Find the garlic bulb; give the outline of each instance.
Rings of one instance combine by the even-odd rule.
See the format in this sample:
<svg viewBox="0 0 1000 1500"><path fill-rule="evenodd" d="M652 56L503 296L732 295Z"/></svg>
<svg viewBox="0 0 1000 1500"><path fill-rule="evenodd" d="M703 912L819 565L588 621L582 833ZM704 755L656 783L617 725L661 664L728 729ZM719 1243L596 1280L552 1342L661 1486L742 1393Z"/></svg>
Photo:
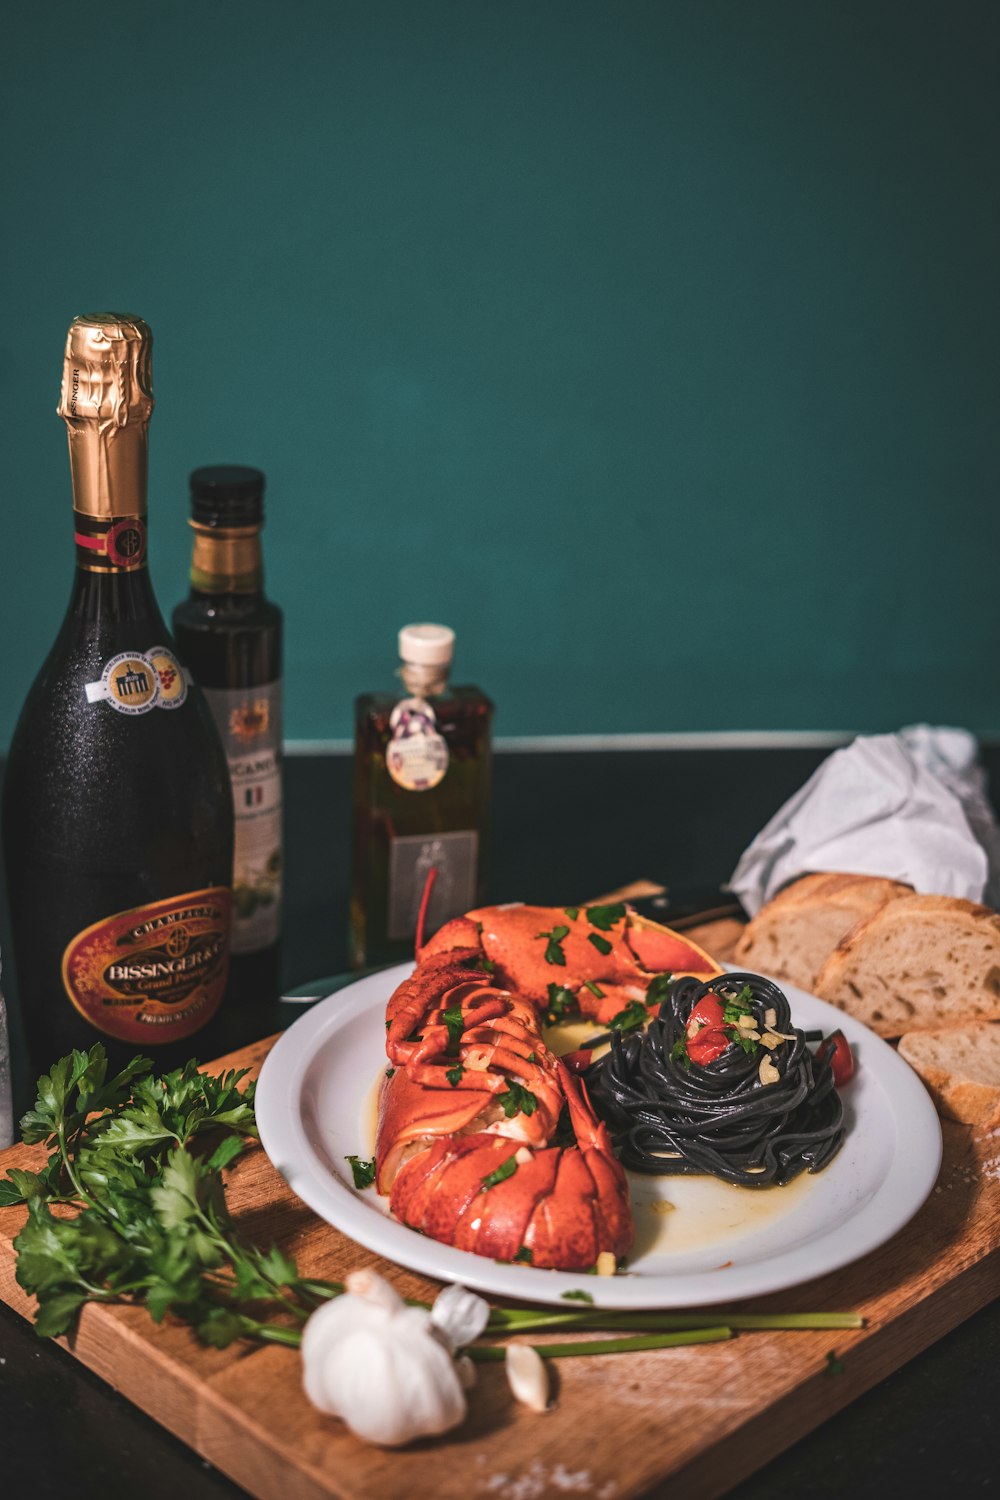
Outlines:
<svg viewBox="0 0 1000 1500"><path fill-rule="evenodd" d="M446 1288L437 1299L431 1312L407 1306L389 1283L372 1270L351 1272L346 1279L347 1292L316 1309L306 1324L302 1336L303 1382L307 1396L318 1409L341 1418L359 1438L385 1446L400 1446L417 1437L442 1433L460 1423L467 1413L464 1389L474 1377L470 1360L454 1360L455 1349L476 1339L485 1326L490 1311L484 1300L458 1286Z"/></svg>

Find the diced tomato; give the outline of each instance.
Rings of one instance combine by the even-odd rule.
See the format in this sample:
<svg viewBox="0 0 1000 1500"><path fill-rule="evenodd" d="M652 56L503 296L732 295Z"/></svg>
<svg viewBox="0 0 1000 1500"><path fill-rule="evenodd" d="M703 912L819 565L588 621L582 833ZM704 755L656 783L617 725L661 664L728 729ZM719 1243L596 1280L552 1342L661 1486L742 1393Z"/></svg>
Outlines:
<svg viewBox="0 0 1000 1500"><path fill-rule="evenodd" d="M713 993L709 992L698 1001L691 1011L687 1024L687 1032L690 1039L693 1032L700 1027L719 1028L723 1025L724 1009L722 1001Z"/></svg>
<svg viewBox="0 0 1000 1500"><path fill-rule="evenodd" d="M720 999L712 992L700 999L690 1013L686 1029L688 1055L692 1062L703 1066L719 1057L730 1046L731 1038L723 1027L724 1006Z"/></svg>
<svg viewBox="0 0 1000 1500"><path fill-rule="evenodd" d="M593 1048L581 1048L563 1055L561 1061L575 1074L584 1074L591 1064Z"/></svg>
<svg viewBox="0 0 1000 1500"><path fill-rule="evenodd" d="M855 1062L849 1043L841 1030L837 1029L822 1041L817 1049L817 1057L822 1058L829 1056L834 1083L837 1088L841 1087L850 1080L855 1070Z"/></svg>

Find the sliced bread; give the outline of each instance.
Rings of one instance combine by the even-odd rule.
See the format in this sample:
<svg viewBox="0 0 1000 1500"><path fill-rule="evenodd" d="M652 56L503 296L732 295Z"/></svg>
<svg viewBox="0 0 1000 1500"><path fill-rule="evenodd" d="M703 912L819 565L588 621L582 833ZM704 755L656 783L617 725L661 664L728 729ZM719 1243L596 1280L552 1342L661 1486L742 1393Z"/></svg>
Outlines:
<svg viewBox="0 0 1000 1500"><path fill-rule="evenodd" d="M884 1037L895 1037L909 1031L930 1031L982 1021L1000 1020L1000 914L962 898L912 894L891 900L850 931L841 941L816 976L815 993L858 1018Z"/></svg>
<svg viewBox="0 0 1000 1500"><path fill-rule="evenodd" d="M899 1052L921 1077L932 1094L940 1112L953 1119L968 1123L990 1123L1000 1118L1000 1024L982 1022L943 1030L906 1033L900 1040Z"/></svg>
<svg viewBox="0 0 1000 1500"><path fill-rule="evenodd" d="M802 877L775 895L746 926L733 954L734 963L785 980L813 992L817 974L840 941L861 920L873 914L889 900L912 894L910 887L890 879L845 873L813 873Z"/></svg>

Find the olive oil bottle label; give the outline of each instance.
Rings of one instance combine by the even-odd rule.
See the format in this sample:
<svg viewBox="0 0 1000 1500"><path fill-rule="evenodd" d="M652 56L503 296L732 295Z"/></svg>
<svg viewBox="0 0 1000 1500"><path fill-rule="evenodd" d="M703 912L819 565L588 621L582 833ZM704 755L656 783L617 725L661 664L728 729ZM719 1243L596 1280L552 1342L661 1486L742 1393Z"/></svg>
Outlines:
<svg viewBox="0 0 1000 1500"><path fill-rule="evenodd" d="M394 707L390 720L390 738L386 748L386 767L394 782L405 790L424 791L437 787L448 770L449 754L447 743L438 731L433 707L424 699L412 697L403 699Z"/></svg>
<svg viewBox="0 0 1000 1500"><path fill-rule="evenodd" d="M204 689L228 756L234 803L234 842L232 951L237 954L253 953L276 943L281 930L282 868L281 682L240 689Z"/></svg>
<svg viewBox="0 0 1000 1500"><path fill-rule="evenodd" d="M212 887L121 912L87 928L72 940L63 954L62 973L67 994L78 1011L99 1030L116 1039L147 1045L181 1040L199 1029L219 1007L228 972L228 944L231 916L231 892L223 887Z"/></svg>
<svg viewBox="0 0 1000 1500"><path fill-rule="evenodd" d="M181 706L187 698L190 676L166 647L155 646L144 652L121 652L107 662L98 681L86 684L85 693L88 703L106 702L118 712L128 715L144 714L154 708L175 709Z"/></svg>
<svg viewBox="0 0 1000 1500"><path fill-rule="evenodd" d="M395 837L390 840L388 883L388 936L390 940L411 939L415 936L419 909L427 877L431 869L437 870L425 920L427 930L433 931L452 918L475 906L479 838L475 829L443 833Z"/></svg>

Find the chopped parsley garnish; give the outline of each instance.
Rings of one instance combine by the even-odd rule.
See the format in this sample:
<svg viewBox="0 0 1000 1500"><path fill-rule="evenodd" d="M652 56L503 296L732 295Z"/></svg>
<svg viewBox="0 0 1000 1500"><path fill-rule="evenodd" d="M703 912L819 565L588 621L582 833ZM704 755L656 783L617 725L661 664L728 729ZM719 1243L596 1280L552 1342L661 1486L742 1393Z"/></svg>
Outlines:
<svg viewBox="0 0 1000 1500"><path fill-rule="evenodd" d="M575 921L578 918L580 909L581 908L573 906L563 908L565 914L569 917L571 921Z"/></svg>
<svg viewBox="0 0 1000 1500"><path fill-rule="evenodd" d="M648 986L646 993L646 1004L650 1006L654 1004L661 1004L668 998L673 979L672 973L666 972L655 975Z"/></svg>
<svg viewBox="0 0 1000 1500"><path fill-rule="evenodd" d="M507 1091L497 1096L497 1102L502 1105L506 1118L511 1118L518 1113L522 1113L528 1116L532 1115L537 1107L537 1098L532 1092L511 1079L508 1083Z"/></svg>
<svg viewBox="0 0 1000 1500"><path fill-rule="evenodd" d="M588 906L585 913L588 921L594 926L603 931L608 931L627 914L625 904L620 902L611 904Z"/></svg>
<svg viewBox="0 0 1000 1500"><path fill-rule="evenodd" d="M566 967L566 959L561 943L569 933L570 929L564 925L556 925L553 929L540 932L535 937L548 939L543 959L548 963Z"/></svg>
<svg viewBox="0 0 1000 1500"><path fill-rule="evenodd" d="M416 1030L415 1030L407 1037L407 1041L411 1043L420 1043L423 1039L423 1034Z"/></svg>
<svg viewBox="0 0 1000 1500"><path fill-rule="evenodd" d="M563 1300L580 1302L593 1305L593 1299L592 1295L581 1289L576 1289L562 1292L561 1299Z"/></svg>
<svg viewBox="0 0 1000 1500"><path fill-rule="evenodd" d="M533 1261L533 1254L531 1248L526 1246L522 1245L516 1253L513 1261L531 1265Z"/></svg>
<svg viewBox="0 0 1000 1500"><path fill-rule="evenodd" d="M637 1029L645 1024L649 1016L649 1012L644 1004L636 1000L632 1000L624 1009L616 1014L608 1024L610 1028L625 1032Z"/></svg>
<svg viewBox="0 0 1000 1500"><path fill-rule="evenodd" d="M532 1063L537 1062L537 1054L533 1051L527 1055L527 1062Z"/></svg>
<svg viewBox="0 0 1000 1500"><path fill-rule="evenodd" d="M550 1021L557 1022L575 1018L579 1013L579 1009L577 999L574 993L566 987L553 982L548 985L548 1017Z"/></svg>
<svg viewBox="0 0 1000 1500"><path fill-rule="evenodd" d="M737 1028L733 1030L731 1042L740 1046L746 1055L752 1055L759 1049L760 1043Z"/></svg>
<svg viewBox="0 0 1000 1500"><path fill-rule="evenodd" d="M375 1179L375 1160L364 1160L355 1155L348 1155L345 1159L350 1163L355 1187L359 1189L364 1189L372 1185Z"/></svg>
<svg viewBox="0 0 1000 1500"><path fill-rule="evenodd" d="M386 1079L390 1079L395 1074L395 1068L391 1067L387 1067L385 1071L385 1075Z"/></svg>
<svg viewBox="0 0 1000 1500"><path fill-rule="evenodd" d="M496 970L496 964L491 958L483 958L481 961L481 967L488 975L493 976Z"/></svg>
<svg viewBox="0 0 1000 1500"><path fill-rule="evenodd" d="M688 1054L686 1041L686 1037L679 1037L673 1045L670 1052L670 1059L685 1067L690 1067L690 1058Z"/></svg>
<svg viewBox="0 0 1000 1500"><path fill-rule="evenodd" d="M518 1164L515 1155L511 1155L497 1168L482 1179L482 1190L488 1190L512 1176L516 1172Z"/></svg>
<svg viewBox="0 0 1000 1500"><path fill-rule="evenodd" d="M453 1089L457 1087L464 1073L463 1065L459 1064L445 1071L445 1075L448 1082Z"/></svg>
<svg viewBox="0 0 1000 1500"><path fill-rule="evenodd" d="M456 1050L465 1029L465 1024L461 1004L443 1010L441 1018L448 1030L448 1046L450 1051Z"/></svg>
<svg viewBox="0 0 1000 1500"><path fill-rule="evenodd" d="M588 940L601 954L606 955L612 953L612 944L606 939L595 933L589 933Z"/></svg>
<svg viewBox="0 0 1000 1500"><path fill-rule="evenodd" d="M584 987L588 989L596 998L604 998L604 993L600 988L598 984L588 979L584 981Z"/></svg>

